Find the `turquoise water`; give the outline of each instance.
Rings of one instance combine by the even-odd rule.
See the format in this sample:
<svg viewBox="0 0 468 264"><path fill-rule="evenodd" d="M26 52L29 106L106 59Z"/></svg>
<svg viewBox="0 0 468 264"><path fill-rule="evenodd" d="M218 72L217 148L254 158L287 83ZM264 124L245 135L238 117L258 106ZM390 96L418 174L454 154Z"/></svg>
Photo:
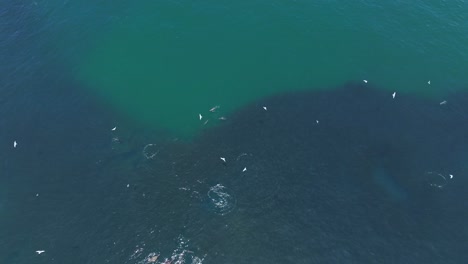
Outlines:
<svg viewBox="0 0 468 264"><path fill-rule="evenodd" d="M220 105L224 115L256 99L282 91L330 88L351 80L364 80L390 91L417 93L422 96L448 93L464 88L468 80L466 73L468 66L468 23L466 17L466 3L462 1L259 1L252 2L212 1L197 2L177 1L141 1L137 4L124 1L115 1L109 4L82 1L78 3L48 1L32 6L44 16L40 28L44 33L40 37L58 59L66 61L67 67L76 78L124 113L147 125L169 130L180 135L190 135L202 129L197 114L206 114L213 106Z"/></svg>
<svg viewBox="0 0 468 264"><path fill-rule="evenodd" d="M468 167L467 125L468 111L468 29L467 4L463 1L178 1L4 1L0 6L0 216L0 263L126 263L130 264L271 263L467 263L468 211L465 205Z"/></svg>

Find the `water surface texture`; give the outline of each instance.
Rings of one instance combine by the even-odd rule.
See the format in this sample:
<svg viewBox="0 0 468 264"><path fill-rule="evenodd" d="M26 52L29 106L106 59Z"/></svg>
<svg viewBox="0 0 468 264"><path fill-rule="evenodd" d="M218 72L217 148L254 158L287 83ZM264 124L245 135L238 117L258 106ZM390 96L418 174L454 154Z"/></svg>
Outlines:
<svg viewBox="0 0 468 264"><path fill-rule="evenodd" d="M0 263L90 263L158 264L263 263L468 263L468 234L467 179L468 169L468 5L463 1L201 1L23 1L3 0L0 9Z"/></svg>
<svg viewBox="0 0 468 264"><path fill-rule="evenodd" d="M366 79L389 89L425 94L461 88L467 82L468 54L468 24L465 13L468 7L463 1L418 1L409 3L402 1L263 1L247 2L217 1L191 2L145 1L115 12L112 22L106 24L105 30L93 38L77 62L79 75L84 82L121 109L148 124L157 124L180 133L194 132L197 115L220 103L227 112L263 96L277 92L338 85L346 81Z"/></svg>

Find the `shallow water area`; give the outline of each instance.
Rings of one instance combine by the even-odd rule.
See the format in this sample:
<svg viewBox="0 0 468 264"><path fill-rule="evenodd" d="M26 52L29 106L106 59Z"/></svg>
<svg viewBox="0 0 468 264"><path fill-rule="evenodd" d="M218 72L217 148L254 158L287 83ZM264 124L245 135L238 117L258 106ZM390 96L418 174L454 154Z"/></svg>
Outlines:
<svg viewBox="0 0 468 264"><path fill-rule="evenodd" d="M466 4L461 2L441 4L435 2L427 3L369 3L362 1L346 3L320 1L316 3L297 1L293 3L272 2L234 3L223 1L198 3L145 1L123 12L116 12L111 21L103 28L110 29L95 37L76 61L77 75L83 83L124 112L150 126L162 126L179 135L191 135L203 128L204 120L199 123L196 116L209 114L208 110L217 104L224 115L230 113L235 109L255 100L278 92L301 90L313 87L332 87L350 80L366 80L385 89L416 93L425 96L432 94L445 94L463 88L468 80L465 76L466 60L467 24L460 12Z"/></svg>

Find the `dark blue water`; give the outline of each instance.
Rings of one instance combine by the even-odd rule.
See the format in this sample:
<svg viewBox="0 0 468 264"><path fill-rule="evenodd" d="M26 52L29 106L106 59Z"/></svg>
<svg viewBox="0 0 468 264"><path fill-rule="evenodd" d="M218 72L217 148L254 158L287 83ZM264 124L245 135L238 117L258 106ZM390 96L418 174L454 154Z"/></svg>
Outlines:
<svg viewBox="0 0 468 264"><path fill-rule="evenodd" d="M468 94L447 98L447 103L419 99L406 95L396 96L356 84L347 85L333 92L315 92L279 95L253 104L228 117L224 125L207 131L192 142L184 142L155 131L147 131L110 112L64 79L51 87L43 84L35 86L42 89L10 96L2 105L1 198L1 233L0 256L3 263L147 263L152 254L160 254L159 260L170 259L181 263L463 263L466 258L467 235L466 180L467 166L466 123ZM46 250L38 256L35 250ZM13 148L14 139L19 145Z"/></svg>
<svg viewBox="0 0 468 264"><path fill-rule="evenodd" d="M10 3L10 8L2 10L2 29L2 54L0 91L0 263L153 263L218 263L466 263L468 240L466 193L468 166L468 94L461 92L435 100L399 93L393 99L391 93L363 83L350 83L333 90L318 92L287 93L261 99L229 115L222 125L205 130L200 136L190 141L179 139L159 130L151 130L112 110L106 103L97 99L76 81L61 61L28 43L29 34L36 31L34 20L17 19L17 14L25 15L25 6ZM39 255L36 250L46 251Z"/></svg>

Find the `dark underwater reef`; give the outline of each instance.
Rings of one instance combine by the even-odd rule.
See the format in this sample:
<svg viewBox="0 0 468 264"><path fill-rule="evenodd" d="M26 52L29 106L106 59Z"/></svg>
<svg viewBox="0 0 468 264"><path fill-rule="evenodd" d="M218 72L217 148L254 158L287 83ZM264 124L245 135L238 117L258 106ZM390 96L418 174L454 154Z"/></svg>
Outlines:
<svg viewBox="0 0 468 264"><path fill-rule="evenodd" d="M211 249L206 263L461 263L467 261L468 255L464 249L468 244L468 208L465 203L467 186L468 152L467 93L461 93L437 100L419 98L415 95L398 94L392 99L392 93L370 87L366 84L349 83L335 90L288 93L273 96L251 104L230 116L226 124L207 131L197 142L192 152L197 165L180 171L190 170L185 179L204 192L202 185L195 182L202 174L208 186L220 183L236 197L236 208L228 214L233 231L203 223L204 237L221 237L215 246L206 241L200 243ZM228 160L225 164L219 160L220 155ZM222 257L212 252L223 252Z"/></svg>

